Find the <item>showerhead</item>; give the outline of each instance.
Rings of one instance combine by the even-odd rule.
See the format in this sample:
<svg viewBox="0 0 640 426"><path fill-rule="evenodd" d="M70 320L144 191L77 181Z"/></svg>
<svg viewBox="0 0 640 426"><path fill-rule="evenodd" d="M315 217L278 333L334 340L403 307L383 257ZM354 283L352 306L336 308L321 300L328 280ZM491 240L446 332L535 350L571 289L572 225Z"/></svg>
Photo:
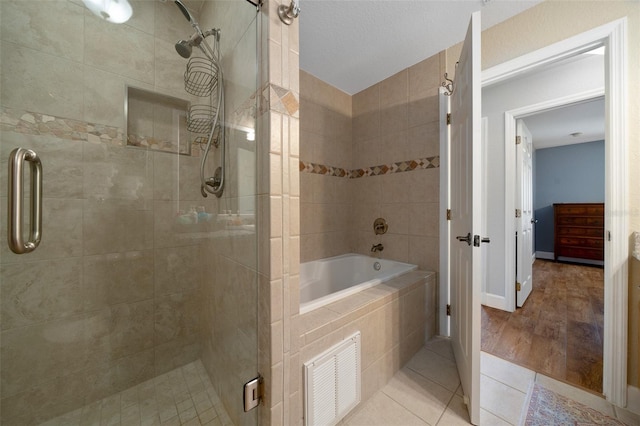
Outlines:
<svg viewBox="0 0 640 426"><path fill-rule="evenodd" d="M175 44L175 48L178 54L184 58L189 58L192 53L192 49L194 46L198 47L204 38L196 31L188 40L180 40Z"/></svg>
<svg viewBox="0 0 640 426"><path fill-rule="evenodd" d="M188 58L187 59L191 56L192 52L192 46L188 41L184 40L180 40L175 44L175 48L178 54L184 58Z"/></svg>

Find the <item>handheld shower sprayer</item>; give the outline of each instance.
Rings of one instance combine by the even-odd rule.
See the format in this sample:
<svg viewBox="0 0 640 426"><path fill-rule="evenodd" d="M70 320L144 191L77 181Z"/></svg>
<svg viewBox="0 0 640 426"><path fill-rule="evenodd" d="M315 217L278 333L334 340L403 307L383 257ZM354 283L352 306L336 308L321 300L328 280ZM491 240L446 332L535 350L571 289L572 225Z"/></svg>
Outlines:
<svg viewBox="0 0 640 426"><path fill-rule="evenodd" d="M174 0L176 5L180 10L184 16L191 24L194 28L198 25L196 21L193 16L188 9L181 0Z"/></svg>
<svg viewBox="0 0 640 426"><path fill-rule="evenodd" d="M204 119L206 128L209 123L210 128L200 166L201 191L203 198L212 193L221 198L225 184L225 159L224 100L224 82L219 50L220 30L212 29L203 32L192 14L181 0L174 0L175 4L194 29L195 33L186 40L179 40L175 45L176 52L184 58L190 58L194 46L199 48L210 63L203 68L202 64L203 58L198 57L189 59L189 63L185 75L185 91L198 96L209 96L210 105L204 108L212 114ZM205 177L205 168L208 155L212 144L217 148L220 143L221 150L221 165L216 168L213 176ZM201 127L203 119L201 115L202 106L196 105L190 109L187 121L187 129L192 132L201 133L205 129ZM214 36L215 40L212 48L205 40L208 36ZM220 128L219 138L213 137L218 127ZM212 88L216 88L216 94L212 94ZM217 97L217 106L212 104ZM192 109L195 117L192 122ZM217 73L216 77L211 73ZM217 84L213 83L217 78Z"/></svg>

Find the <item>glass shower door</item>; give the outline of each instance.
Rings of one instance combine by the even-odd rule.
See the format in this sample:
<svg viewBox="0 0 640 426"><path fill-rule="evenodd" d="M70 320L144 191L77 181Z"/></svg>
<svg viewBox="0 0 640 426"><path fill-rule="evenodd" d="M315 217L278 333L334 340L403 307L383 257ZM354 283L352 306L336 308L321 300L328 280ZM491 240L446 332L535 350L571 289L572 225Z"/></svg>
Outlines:
<svg viewBox="0 0 640 426"><path fill-rule="evenodd" d="M113 1L70 0L0 1L0 424L25 425L208 423L217 418L222 424L257 424L257 413L242 411L242 385L257 375L257 242L255 228L255 140L255 119L257 38L255 7L248 2L210 1L184 1L202 29L220 29L221 61L225 76L226 156L213 146L204 170L208 177L225 160L227 185L221 198L201 196L200 163L204 148L187 128L189 106L204 101L184 90L184 75L188 60L177 54L175 43L192 37L194 29L174 2L130 0L132 16L124 23L109 22L119 15L110 8L98 17L85 4L112 5ZM17 147L34 151L42 161L42 243L30 253L16 255L8 246L9 157ZM31 191L30 164L24 164L24 240L29 239Z"/></svg>

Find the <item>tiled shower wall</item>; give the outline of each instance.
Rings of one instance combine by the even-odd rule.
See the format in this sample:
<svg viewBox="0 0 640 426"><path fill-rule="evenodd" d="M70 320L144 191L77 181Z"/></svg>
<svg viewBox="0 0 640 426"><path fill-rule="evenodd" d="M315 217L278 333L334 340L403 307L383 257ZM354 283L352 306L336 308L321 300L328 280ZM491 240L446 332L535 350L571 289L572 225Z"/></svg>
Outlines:
<svg viewBox="0 0 640 426"><path fill-rule="evenodd" d="M265 378L265 399L260 406L259 420L262 425L280 425L295 424L292 420L300 418L301 406L300 372L296 367L300 361L299 318L300 209L299 166L299 19L295 19L290 26L284 25L278 17L277 11L280 1L270 0L264 2L261 11L262 56L260 64L260 81L262 95L257 124L261 130L258 148L258 210L261 214L258 230L259 250L258 262L259 278L258 328L259 344L259 371Z"/></svg>
<svg viewBox="0 0 640 426"><path fill-rule="evenodd" d="M300 158L307 162L347 169L352 167L352 97L300 69L300 107L301 111L300 132ZM351 250L351 241L344 235L349 233L351 209L350 183L348 178L311 173L300 173L300 217L301 243L300 252L301 262L324 258L346 253Z"/></svg>
<svg viewBox="0 0 640 426"><path fill-rule="evenodd" d="M213 213L217 208L215 197L203 200L199 192L198 158L123 146L125 84L185 99L183 84L185 61L174 52L174 42L191 34L193 30L172 2L133 1L134 18L126 24L113 25L96 18L79 1L2 1L1 6L2 104L0 161L5 165L10 151L17 145L35 149L44 163L44 216L42 244L34 253L16 256L3 244L0 253L0 275L2 283L1 351L2 424L30 424L56 416L197 359L201 353L202 317L202 236L214 230L215 224L176 224L176 213L198 205ZM3 165L0 186L0 207L6 212L6 169ZM6 221L1 222L2 240L6 242Z"/></svg>
<svg viewBox="0 0 640 426"><path fill-rule="evenodd" d="M380 257L417 264L423 270L438 271L439 145L439 108L438 91L445 67L445 52L433 56L378 83L351 97L301 70L301 160L306 163L343 168L348 172L344 177L334 176L321 170L310 174L308 166L301 173L301 261L308 261L350 252L369 254L372 244L382 243L385 247ZM389 226L388 234L375 237L372 224L377 217L385 217Z"/></svg>

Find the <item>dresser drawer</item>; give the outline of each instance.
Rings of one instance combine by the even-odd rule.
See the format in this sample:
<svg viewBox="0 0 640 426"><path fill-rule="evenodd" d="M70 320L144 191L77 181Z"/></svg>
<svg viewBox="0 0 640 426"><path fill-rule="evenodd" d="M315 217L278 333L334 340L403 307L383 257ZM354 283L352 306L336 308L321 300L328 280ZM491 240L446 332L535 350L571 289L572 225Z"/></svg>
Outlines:
<svg viewBox="0 0 640 426"><path fill-rule="evenodd" d="M584 248L589 248L604 249L604 242L603 238L591 238L569 237L559 237L559 244L562 246L566 246Z"/></svg>
<svg viewBox="0 0 640 426"><path fill-rule="evenodd" d="M592 215L596 216L603 215L603 205L585 204L577 204L573 205L569 204L565 204L563 205L559 205L557 210L559 214L566 215Z"/></svg>
<svg viewBox="0 0 640 426"><path fill-rule="evenodd" d="M557 216L557 225L576 226L583 226L604 227L604 217L590 216Z"/></svg>
<svg viewBox="0 0 640 426"><path fill-rule="evenodd" d="M573 247L559 247L555 255L556 259L559 257L566 257L586 259L595 260L604 260L604 250L600 249L579 248Z"/></svg>
<svg viewBox="0 0 640 426"><path fill-rule="evenodd" d="M591 227L569 226L561 226L556 229L557 237L574 236L603 238L604 234L604 231L602 227Z"/></svg>

